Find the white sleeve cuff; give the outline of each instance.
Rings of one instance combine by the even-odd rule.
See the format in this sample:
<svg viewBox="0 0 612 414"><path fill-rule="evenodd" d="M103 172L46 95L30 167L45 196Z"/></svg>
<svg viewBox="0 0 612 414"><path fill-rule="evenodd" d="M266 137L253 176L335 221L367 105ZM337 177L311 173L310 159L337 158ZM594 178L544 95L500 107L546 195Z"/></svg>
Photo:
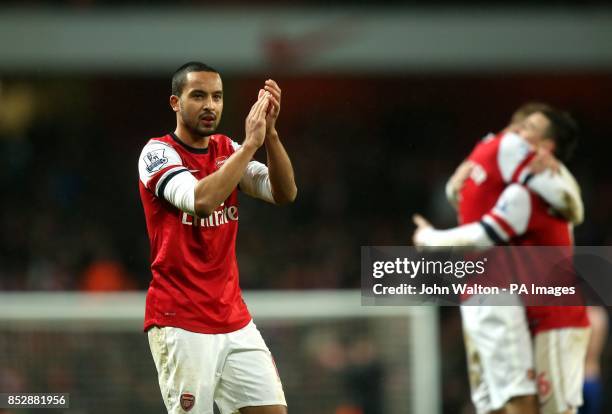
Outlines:
<svg viewBox="0 0 612 414"><path fill-rule="evenodd" d="M515 133L506 132L501 139L497 155L497 162L504 182L510 183L515 175L521 173L522 166L525 162L531 152L531 148L527 141Z"/></svg>
<svg viewBox="0 0 612 414"><path fill-rule="evenodd" d="M268 168L266 165L257 161L250 161L248 164L244 174L239 184L240 190L250 196L272 203L274 203L274 199L272 193L271 184L269 179Z"/></svg>
<svg viewBox="0 0 612 414"><path fill-rule="evenodd" d="M415 241L417 246L431 248L464 247L469 247L488 248L494 246L494 242L489 238L483 226L479 223L473 223L446 230L439 230L432 228L425 229L419 233Z"/></svg>
<svg viewBox="0 0 612 414"><path fill-rule="evenodd" d="M169 170L159 181L156 188L156 195L164 199L182 211L195 216L195 187L197 180L185 167L178 167Z"/></svg>

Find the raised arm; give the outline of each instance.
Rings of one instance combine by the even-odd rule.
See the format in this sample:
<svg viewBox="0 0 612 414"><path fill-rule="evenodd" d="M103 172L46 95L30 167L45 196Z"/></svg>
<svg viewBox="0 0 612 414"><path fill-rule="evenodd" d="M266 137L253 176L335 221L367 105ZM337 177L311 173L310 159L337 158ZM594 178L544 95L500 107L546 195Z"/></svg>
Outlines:
<svg viewBox="0 0 612 414"><path fill-rule="evenodd" d="M196 214L201 217L205 217L211 214L231 193L236 187L243 176L246 168L257 150L263 143L265 136L265 116L272 97L269 93L260 93L258 100L252 107L245 121L245 130L246 136L243 145L229 157L219 170L198 181L194 190L195 198L194 209Z"/></svg>
<svg viewBox="0 0 612 414"><path fill-rule="evenodd" d="M574 224L580 224L584 217L584 208L578 185L570 172L559 162L558 172L550 168L543 169L531 167L535 163L539 163L538 158L545 155L536 153L524 139L513 133L507 133L502 139L498 154L498 164L503 178L506 183L519 183L526 186L540 196L566 219Z"/></svg>
<svg viewBox="0 0 612 414"><path fill-rule="evenodd" d="M265 135L265 113L270 99L270 95L262 95L253 106L246 120L246 137L243 145L232 154L219 170L198 181L194 175L185 167L179 155L171 146L159 141L152 140L144 147L139 160L139 171L140 179L144 186L156 196L165 200L180 210L192 215L203 217L209 216L231 193L243 176L254 153L263 143Z"/></svg>
<svg viewBox="0 0 612 414"><path fill-rule="evenodd" d="M265 82L265 89L270 95L270 100L271 104L266 117L266 131L265 144L267 156L267 164L272 195L275 203L279 205L289 203L294 201L297 195L297 187L295 181L293 168L289 157L281 141L278 133L276 129L276 121L280 112L281 98L281 90L277 83L270 79ZM260 95L265 92L260 91Z"/></svg>
<svg viewBox="0 0 612 414"><path fill-rule="evenodd" d="M525 181L525 185L539 195L551 205L559 213L566 219L576 225L581 224L584 219L584 208L581 196L581 191L577 182L571 173L563 164L559 164L558 173L548 169L536 174L528 175Z"/></svg>

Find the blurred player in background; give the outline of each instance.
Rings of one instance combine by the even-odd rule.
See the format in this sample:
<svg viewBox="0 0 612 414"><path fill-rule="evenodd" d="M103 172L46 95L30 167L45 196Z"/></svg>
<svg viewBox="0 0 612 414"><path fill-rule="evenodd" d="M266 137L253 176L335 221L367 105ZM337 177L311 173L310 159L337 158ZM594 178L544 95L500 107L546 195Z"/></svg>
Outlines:
<svg viewBox="0 0 612 414"><path fill-rule="evenodd" d="M416 246L473 246L488 247L501 243L533 245L572 245L571 228L566 221L549 213L549 205L526 188L529 182L548 181L555 175L549 172L533 176L528 164L535 156L534 149L543 148L553 150L563 158L568 158L574 145L575 123L564 114L541 105L518 126L512 123L508 129L518 131L521 136L504 132L495 137L489 137L476 146L469 158L457 171L447 188L457 186L461 188L459 199L460 220L465 223L456 229L437 231L420 216L414 217L418 228L413 238ZM538 413L535 376L531 375L533 364L531 340L523 307L468 306L462 308L473 400L478 412ZM586 314L583 307L563 308L535 308L530 308L532 322L539 318L538 324L530 326L536 334L536 362L543 413L570 412L579 405L584 352L588 335ZM582 220L582 207L577 184L561 164L562 180L553 181L558 186L555 191L546 193L549 198L566 186L557 200L568 202L560 208L570 217ZM574 336L581 340L567 341L560 331L552 331L560 327L577 330ZM561 366L555 365L557 351L570 349L568 358ZM514 183L504 189L505 183L520 181L523 185ZM499 198L489 205L496 192ZM543 188L539 182L534 188ZM480 217L473 213L477 209Z"/></svg>
<svg viewBox="0 0 612 414"><path fill-rule="evenodd" d="M586 358L585 373L585 381L583 393L584 399L584 404L578 411L582 414L597 414L601 413L603 403L600 373L600 358L607 336L608 326L608 317L604 307L588 307L587 311L591 322L591 336ZM448 182L446 187L447 197L453 206L457 207L458 201L463 184L471 173L474 165L469 159L461 164ZM536 174L548 169L554 172L562 172L560 165L548 150L540 149L530 162L529 167L530 172ZM523 120L533 112L550 108L545 104L533 102L522 105L513 115L510 124L501 132L516 132ZM562 209L557 206L559 211L575 225L581 224L583 217L583 209L579 199L575 199L579 202ZM549 200L554 202L559 198L551 197L545 188L541 195L549 196ZM537 191L542 189L541 185L531 189ZM566 175L565 180L571 184L571 178ZM568 201L572 199L573 190L569 195Z"/></svg>
<svg viewBox="0 0 612 414"><path fill-rule="evenodd" d="M283 389L272 357L242 298L235 249L239 215L238 191L274 204L285 204L294 200L297 193L292 165L275 128L281 105L281 90L273 80L267 80L245 121L245 139L241 145L216 131L223 111L223 89L220 75L216 70L200 62L188 62L173 74L170 104L177 117L175 132L149 140L143 149L139 160L140 190L151 247L151 267L153 278L148 291L144 326L158 373L163 400L169 413L192 413L213 414L213 400L223 414L282 414L287 412ZM257 149L265 144L268 166L252 160Z"/></svg>
<svg viewBox="0 0 612 414"><path fill-rule="evenodd" d="M535 146L523 137L516 134L529 116L535 113L552 109L548 104L531 102L523 105L515 111L508 126L496 134L489 133L473 150L468 159L462 162L446 184L446 194L449 201L458 210L460 223L473 222L491 208L507 184L515 182L523 184L542 197L559 213L575 225L581 224L584 217L584 210L577 183L567 169L555 159L547 145ZM463 197L469 201L459 203ZM536 116L536 121L543 121Z"/></svg>

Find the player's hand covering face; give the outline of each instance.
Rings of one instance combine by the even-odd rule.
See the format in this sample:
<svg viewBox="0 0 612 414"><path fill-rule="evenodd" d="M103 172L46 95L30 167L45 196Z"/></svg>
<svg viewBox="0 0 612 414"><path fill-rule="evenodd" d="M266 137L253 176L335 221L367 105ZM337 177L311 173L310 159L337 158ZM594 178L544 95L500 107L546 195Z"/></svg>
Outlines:
<svg viewBox="0 0 612 414"><path fill-rule="evenodd" d="M223 95L222 82L219 74L212 72L191 72L187 74L185 86L179 98L179 110L182 121L188 130L192 133L199 136L208 136L214 134L220 122L223 108Z"/></svg>

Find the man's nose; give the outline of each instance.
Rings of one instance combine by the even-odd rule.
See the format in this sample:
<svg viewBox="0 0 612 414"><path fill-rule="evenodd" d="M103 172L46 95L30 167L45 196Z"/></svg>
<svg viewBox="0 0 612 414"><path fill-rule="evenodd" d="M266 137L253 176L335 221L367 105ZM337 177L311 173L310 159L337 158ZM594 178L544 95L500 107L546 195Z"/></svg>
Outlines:
<svg viewBox="0 0 612 414"><path fill-rule="evenodd" d="M203 107L205 109L212 109L213 107L213 98L210 96L205 99L204 98Z"/></svg>

